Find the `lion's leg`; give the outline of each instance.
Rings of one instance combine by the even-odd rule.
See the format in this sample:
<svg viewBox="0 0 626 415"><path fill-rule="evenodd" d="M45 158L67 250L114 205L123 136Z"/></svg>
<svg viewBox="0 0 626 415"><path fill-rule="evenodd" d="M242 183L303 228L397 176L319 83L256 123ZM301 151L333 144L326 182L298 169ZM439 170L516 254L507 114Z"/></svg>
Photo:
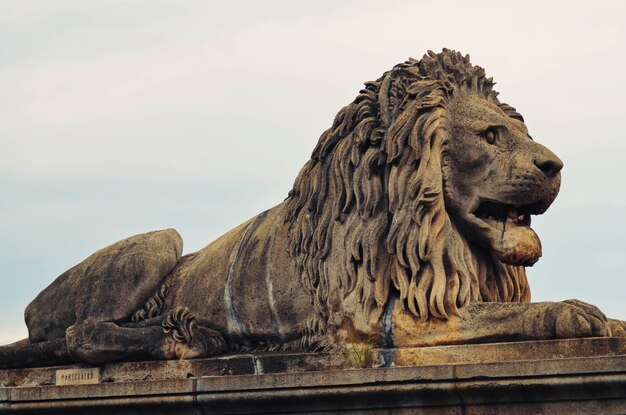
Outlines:
<svg viewBox="0 0 626 415"><path fill-rule="evenodd" d="M87 319L68 328L66 333L67 345L70 357L76 361L94 365L109 361L137 358L137 359L148 358L162 359L166 358L160 347L164 337L162 328L158 326L135 328L122 327L112 322L102 321L91 319Z"/></svg>
<svg viewBox="0 0 626 415"><path fill-rule="evenodd" d="M605 315L594 306L574 300L563 302L545 302L525 304L521 303L474 303L463 310L461 316L453 316L448 321L437 320L419 322L408 312L396 304L393 315L393 327L394 345L399 346L417 346L447 344L474 343L500 341L539 340L561 338L575 338L595 336L610 336L611 331Z"/></svg>
<svg viewBox="0 0 626 415"><path fill-rule="evenodd" d="M122 322L143 305L159 287L180 259L182 248L182 240L175 230L169 229L132 236L100 250L61 275L39 294L26 308L25 317L30 339L32 343L63 338L68 327L89 318L105 321Z"/></svg>
<svg viewBox="0 0 626 415"><path fill-rule="evenodd" d="M0 368L28 367L33 366L43 366L63 364L71 361L68 352L65 338L58 339L36 343L32 343L27 339L22 340L8 345L0 346Z"/></svg>
<svg viewBox="0 0 626 415"><path fill-rule="evenodd" d="M182 250L182 241L176 231L170 229L133 236L102 249L64 273L38 295L26 308L25 318L29 333L28 341L0 348L0 366L28 366L46 364L57 361L60 355L65 358L72 355L65 345L68 328L80 326L87 321L110 322L114 325L122 324L132 319L134 313L145 311L150 318L160 310L153 310L153 305L162 306L162 301L152 301L155 295L161 295L160 300L165 294L162 289L168 274L178 263ZM117 347L112 344L111 349Z"/></svg>
<svg viewBox="0 0 626 415"><path fill-rule="evenodd" d="M616 319L608 318L596 307L590 304L583 302L579 300L567 300L566 303L574 305L583 308L590 313L597 315L601 319L605 320L609 330L609 335L612 337L626 337L626 321Z"/></svg>
<svg viewBox="0 0 626 415"><path fill-rule="evenodd" d="M98 364L109 361L135 359L164 359L205 357L223 353L228 349L222 334L204 325L195 324L195 320L185 308L179 308L161 317L149 321L151 325L145 326L145 321L134 325L121 326L111 322L87 319L68 328L66 335L69 354L72 359L91 364Z"/></svg>

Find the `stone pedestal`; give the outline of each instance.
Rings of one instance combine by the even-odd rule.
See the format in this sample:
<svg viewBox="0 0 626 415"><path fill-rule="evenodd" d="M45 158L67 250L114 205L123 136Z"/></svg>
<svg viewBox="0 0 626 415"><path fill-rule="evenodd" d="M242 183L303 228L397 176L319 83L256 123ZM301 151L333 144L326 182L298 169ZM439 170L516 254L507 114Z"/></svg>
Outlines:
<svg viewBox="0 0 626 415"><path fill-rule="evenodd" d="M369 353L369 359L362 359L351 351L332 353L263 353L184 361L114 363L98 368L71 366L7 370L0 370L0 413L47 414L142 414L319 413L343 411L372 414L404 413L465 414L499 413L516 414L542 413L567 414L579 413L626 414L626 339L586 339L436 347L413 349L361 349ZM356 368L357 363L374 367Z"/></svg>

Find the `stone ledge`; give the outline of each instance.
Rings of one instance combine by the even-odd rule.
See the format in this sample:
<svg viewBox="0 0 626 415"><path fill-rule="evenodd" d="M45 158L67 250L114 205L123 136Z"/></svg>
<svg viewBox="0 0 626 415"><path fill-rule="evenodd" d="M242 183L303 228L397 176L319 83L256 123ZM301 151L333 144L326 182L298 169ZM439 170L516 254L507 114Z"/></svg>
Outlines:
<svg viewBox="0 0 626 415"><path fill-rule="evenodd" d="M626 343L621 339L590 339L455 346L414 349L375 350L376 359L395 366L360 369L345 369L347 362L342 356L327 354L259 354L187 361L115 363L100 368L100 384L54 386L55 367L0 371L0 380L6 387L0 389L0 413L25 413L156 414L165 413L188 414L211 413L311 413L340 410L367 413L409 412L448 413L479 413L498 411L509 413L626 413ZM411 366L417 357L421 360L432 358L432 365ZM481 355L487 362L475 362Z"/></svg>

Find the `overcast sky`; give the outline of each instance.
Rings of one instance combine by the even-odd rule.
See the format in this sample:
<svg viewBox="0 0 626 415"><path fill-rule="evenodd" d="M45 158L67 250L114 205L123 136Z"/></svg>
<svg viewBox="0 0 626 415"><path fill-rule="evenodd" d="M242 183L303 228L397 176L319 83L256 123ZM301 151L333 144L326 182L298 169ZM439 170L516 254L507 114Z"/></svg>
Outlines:
<svg viewBox="0 0 626 415"><path fill-rule="evenodd" d="M20 1L0 0L0 311L0 344L26 337L22 310L55 277L98 249L133 234L174 226L184 238L186 254L200 249L222 233L284 199L301 165L307 160L320 134L329 127L337 111L355 98L365 81L374 80L395 64L445 46L468 54L496 80L501 100L515 106L524 116L533 137L553 150L565 163L561 193L549 212L533 221L544 246L544 257L528 272L534 301L580 298L598 305L611 316L626 319L626 193L624 189L626 162L626 2L622 1L292 1Z"/></svg>

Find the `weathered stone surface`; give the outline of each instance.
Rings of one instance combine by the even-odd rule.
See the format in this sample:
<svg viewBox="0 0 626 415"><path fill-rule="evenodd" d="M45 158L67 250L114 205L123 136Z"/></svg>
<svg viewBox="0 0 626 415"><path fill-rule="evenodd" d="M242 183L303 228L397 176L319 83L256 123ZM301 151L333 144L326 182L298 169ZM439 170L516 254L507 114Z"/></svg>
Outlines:
<svg viewBox="0 0 626 415"><path fill-rule="evenodd" d="M501 413L524 414L561 414L582 413L617 414L626 412L626 341L622 339L593 338L585 339L386 350L374 350L375 361L382 361L382 356L392 351L395 357L384 366L362 369L348 368L352 363L348 356L339 357L328 354L261 353L228 357L181 361L113 363L100 368L101 383L90 385L54 386L52 373L59 368L12 369L0 371L0 413L51 413L64 414L83 413L96 414L315 413L344 411L372 414L394 413L465 414ZM411 366L405 356L417 356L435 361L431 365ZM272 365L275 358L286 365L281 368ZM237 376L219 373L225 368ZM490 363L470 363L482 358ZM497 357L496 350L502 350L502 358Z"/></svg>
<svg viewBox="0 0 626 415"><path fill-rule="evenodd" d="M279 373L298 373L334 369L345 369L381 367L430 366L454 364L507 362L508 361L549 360L626 355L626 338L587 338L562 340L517 342L484 344L411 348L370 349L370 358L365 365L356 360L351 348L330 353L263 352L248 354L240 354L201 359L107 363L99 368L99 383L119 383L154 380L197 378L201 377ZM55 380L59 370L80 369L85 366L76 365L0 370L0 387L49 386L58 384Z"/></svg>
<svg viewBox="0 0 626 415"><path fill-rule="evenodd" d="M355 358L352 348L323 353L262 352L247 354L239 354L203 359L127 362L109 363L99 367L99 381L104 383L193 378L199 377L278 373L286 372L295 373L334 369L340 369L382 367L428 366L454 364L504 362L509 361L546 360L626 355L626 338L587 338L562 340L517 342L411 348L370 349L370 357L366 364ZM84 366L76 365L4 370L0 370L0 387L45 386L54 385L58 370L83 368Z"/></svg>
<svg viewBox="0 0 626 415"><path fill-rule="evenodd" d="M580 301L530 303L530 293L524 267L534 264L542 254L540 240L530 225L530 216L545 213L559 192L562 161L548 149L531 139L520 114L513 107L500 102L485 71L457 52L446 50L399 64L365 87L353 102L341 109L330 128L323 134L285 201L240 225L201 250L181 258L181 240L174 230L136 236L101 250L62 275L37 297L25 312L30 339L0 348L0 367L54 364L70 360L95 365L118 360L197 358L235 352L348 348L360 366L369 364L371 347L383 348L604 336L626 336L623 322L608 319L598 308Z"/></svg>
<svg viewBox="0 0 626 415"><path fill-rule="evenodd" d="M147 299L154 290L154 281L162 281L175 266L182 254L182 240L175 230L170 229L133 236L102 249L60 276L45 290L40 293L26 308L25 317L29 330L29 340L34 343L65 336L67 328L88 318L99 320L115 321L127 318L140 304L128 304L128 299L138 295Z"/></svg>
<svg viewBox="0 0 626 415"><path fill-rule="evenodd" d="M26 308L25 318L29 331L29 341L19 342L12 346L0 348L0 367L25 366L32 364L53 364L68 360L70 354L89 340L77 338L76 333L81 331L86 322L121 321L131 318L135 313L150 317L158 303L144 303L176 265L182 254L182 240L175 230L169 229L134 236L118 242L95 253L57 278L50 286L39 294ZM82 361L80 353L71 356ZM65 339L69 340L69 349Z"/></svg>

